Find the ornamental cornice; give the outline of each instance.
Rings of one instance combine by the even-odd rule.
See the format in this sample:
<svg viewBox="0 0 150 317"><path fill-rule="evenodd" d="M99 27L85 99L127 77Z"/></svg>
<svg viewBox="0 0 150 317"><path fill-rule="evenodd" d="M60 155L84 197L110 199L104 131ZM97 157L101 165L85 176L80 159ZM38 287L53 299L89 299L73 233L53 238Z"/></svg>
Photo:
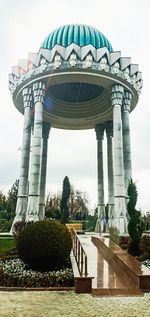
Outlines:
<svg viewBox="0 0 150 317"><path fill-rule="evenodd" d="M121 53L119 51L110 53L107 48L102 48L96 49L91 45L87 45L84 47L80 47L73 43L66 48L59 45L57 45L51 50L45 49L41 49L38 54L30 53L27 59L19 60L18 65L12 67L12 72L9 76L9 88L12 95L13 95L17 87L21 85L25 81L31 78L32 79L38 75L44 75L48 72L52 72L55 70L72 69L90 69L102 74L104 73L112 75L115 78L121 79L125 82L131 84L139 95L143 84L141 73L138 70L138 65L134 64L131 64L131 59L127 57L121 57Z"/></svg>

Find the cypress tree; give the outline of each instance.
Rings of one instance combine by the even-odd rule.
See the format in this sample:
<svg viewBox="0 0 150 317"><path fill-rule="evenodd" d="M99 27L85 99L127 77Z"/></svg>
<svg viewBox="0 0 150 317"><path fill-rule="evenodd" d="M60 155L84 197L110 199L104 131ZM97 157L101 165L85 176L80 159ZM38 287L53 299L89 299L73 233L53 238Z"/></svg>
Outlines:
<svg viewBox="0 0 150 317"><path fill-rule="evenodd" d="M127 208L129 216L128 230L130 237L130 241L128 249L128 252L134 256L136 256L140 254L139 247L140 239L142 234L142 230L140 222L141 222L141 215L140 211L136 210L135 205L136 207L137 199L138 195L135 183L133 183L132 178L129 183L128 190L129 202L128 200Z"/></svg>
<svg viewBox="0 0 150 317"><path fill-rule="evenodd" d="M68 203L70 195L70 184L69 179L66 175L63 181L63 185L62 196L60 204L61 212L61 218L63 224L64 222L64 224L68 222L69 218L69 212Z"/></svg>

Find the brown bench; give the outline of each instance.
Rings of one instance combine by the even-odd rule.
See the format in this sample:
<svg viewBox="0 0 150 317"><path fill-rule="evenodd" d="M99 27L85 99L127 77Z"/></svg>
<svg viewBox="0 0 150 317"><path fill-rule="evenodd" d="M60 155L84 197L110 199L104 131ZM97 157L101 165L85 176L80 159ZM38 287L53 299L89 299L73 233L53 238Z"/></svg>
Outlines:
<svg viewBox="0 0 150 317"><path fill-rule="evenodd" d="M71 231L71 229L75 229L77 231L82 230L82 223L67 223L66 225L69 231Z"/></svg>

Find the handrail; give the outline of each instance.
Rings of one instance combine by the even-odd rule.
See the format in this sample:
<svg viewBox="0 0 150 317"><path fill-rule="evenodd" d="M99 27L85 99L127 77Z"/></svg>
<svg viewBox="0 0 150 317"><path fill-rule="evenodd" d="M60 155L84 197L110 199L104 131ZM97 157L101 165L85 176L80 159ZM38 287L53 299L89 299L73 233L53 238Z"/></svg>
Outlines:
<svg viewBox="0 0 150 317"><path fill-rule="evenodd" d="M79 272L81 277L83 276L87 277L88 276L87 259L87 255L83 248L78 236L75 229L73 227L71 230L73 242L73 253L75 257Z"/></svg>

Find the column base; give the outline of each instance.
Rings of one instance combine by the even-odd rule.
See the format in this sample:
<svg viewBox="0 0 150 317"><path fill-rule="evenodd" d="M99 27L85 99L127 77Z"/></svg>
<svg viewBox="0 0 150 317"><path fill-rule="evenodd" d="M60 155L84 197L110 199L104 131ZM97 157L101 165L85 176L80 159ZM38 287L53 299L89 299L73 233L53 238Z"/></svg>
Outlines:
<svg viewBox="0 0 150 317"><path fill-rule="evenodd" d="M13 221L10 232L12 233L13 232L13 228L15 224L15 223L20 222L26 221L25 220L27 209L27 196L25 195L19 195L17 199L16 211L16 215Z"/></svg>
<svg viewBox="0 0 150 317"><path fill-rule="evenodd" d="M39 219L39 195L29 195L28 200L28 204L26 217L25 221L27 222L34 221L38 221Z"/></svg>
<svg viewBox="0 0 150 317"><path fill-rule="evenodd" d="M126 216L127 211L125 201L125 196L123 196L119 195L121 196L116 196L114 197L115 205L115 217L118 218Z"/></svg>
<svg viewBox="0 0 150 317"><path fill-rule="evenodd" d="M114 227L114 218L109 218L108 221L108 227L111 228L109 227Z"/></svg>
<svg viewBox="0 0 150 317"><path fill-rule="evenodd" d="M20 219L17 221L21 221L24 220L26 215L27 209L27 201L28 199L26 195L19 195L17 199L16 212L16 217L14 217Z"/></svg>
<svg viewBox="0 0 150 317"><path fill-rule="evenodd" d="M116 217L114 220L114 227L117 227L121 235L122 234L126 234L128 232L127 227L128 224L127 217L123 216L119 216L121 217Z"/></svg>
<svg viewBox="0 0 150 317"><path fill-rule="evenodd" d="M108 203L108 217L109 219L114 218L115 210L115 204L113 203Z"/></svg>
<svg viewBox="0 0 150 317"><path fill-rule="evenodd" d="M114 203L108 203L108 227L110 227L114 225L115 210L115 206Z"/></svg>
<svg viewBox="0 0 150 317"><path fill-rule="evenodd" d="M25 222L25 218L24 218L20 215L21 216L17 215L16 215L13 221L10 231L11 234L13 234L13 229L15 224L19 222Z"/></svg>
<svg viewBox="0 0 150 317"><path fill-rule="evenodd" d="M29 222L35 222L39 221L39 217L36 215L27 215L26 220L25 219L26 223Z"/></svg>
<svg viewBox="0 0 150 317"><path fill-rule="evenodd" d="M98 204L98 217L97 222L95 227L95 231L98 227L99 230L99 226L101 227L100 232L105 232L106 232L106 221L105 208L105 204ZM99 232L99 231L100 230L96 231L97 232Z"/></svg>
<svg viewBox="0 0 150 317"><path fill-rule="evenodd" d="M99 217L96 222L95 228L95 232L99 233L100 235L102 231L102 227L101 220Z"/></svg>
<svg viewBox="0 0 150 317"><path fill-rule="evenodd" d="M43 220L45 215L45 204L41 204L43 203L39 204L39 220Z"/></svg>

